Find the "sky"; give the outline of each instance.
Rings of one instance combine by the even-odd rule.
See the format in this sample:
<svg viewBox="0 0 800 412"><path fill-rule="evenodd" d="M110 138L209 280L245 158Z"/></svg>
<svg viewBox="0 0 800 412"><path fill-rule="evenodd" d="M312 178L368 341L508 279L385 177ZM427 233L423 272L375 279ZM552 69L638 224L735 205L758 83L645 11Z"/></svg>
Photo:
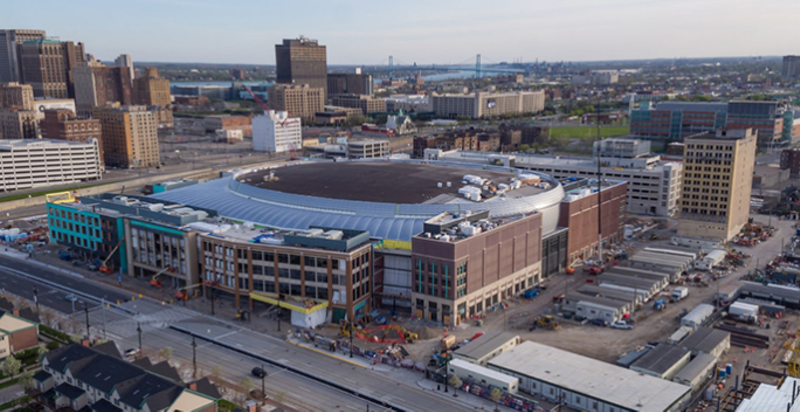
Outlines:
<svg viewBox="0 0 800 412"><path fill-rule="evenodd" d="M274 44L303 34L327 46L328 64L385 65L392 54L395 64L472 64L480 53L484 64L517 61L589 61L687 57L759 56L800 54L800 22L800 0L453 0L282 0L101 0L0 0L0 29L46 29L47 35L84 43L86 51L105 61L127 52L135 61L249 64L275 64Z"/></svg>

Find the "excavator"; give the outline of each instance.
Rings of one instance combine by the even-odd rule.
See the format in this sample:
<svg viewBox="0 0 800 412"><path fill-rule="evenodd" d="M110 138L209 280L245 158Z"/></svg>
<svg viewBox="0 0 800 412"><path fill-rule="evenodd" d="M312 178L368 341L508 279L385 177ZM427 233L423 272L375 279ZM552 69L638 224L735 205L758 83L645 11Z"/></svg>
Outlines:
<svg viewBox="0 0 800 412"><path fill-rule="evenodd" d="M149 283L153 287L162 288L163 286L161 281L156 279L158 278L158 277L167 271L174 271L174 270L171 266L167 266L153 276L152 277Z"/></svg>
<svg viewBox="0 0 800 412"><path fill-rule="evenodd" d="M557 320L551 315L543 315L545 316L540 316L535 319L532 326L530 330L532 331L538 327L541 327L546 329L555 331L561 328L561 326Z"/></svg>
<svg viewBox="0 0 800 412"><path fill-rule="evenodd" d="M116 253L120 246L124 241L125 240L121 240L112 250L106 258L102 263L99 268L99 271L106 274L110 274L112 273L112 269L107 266L107 263L114 254Z"/></svg>

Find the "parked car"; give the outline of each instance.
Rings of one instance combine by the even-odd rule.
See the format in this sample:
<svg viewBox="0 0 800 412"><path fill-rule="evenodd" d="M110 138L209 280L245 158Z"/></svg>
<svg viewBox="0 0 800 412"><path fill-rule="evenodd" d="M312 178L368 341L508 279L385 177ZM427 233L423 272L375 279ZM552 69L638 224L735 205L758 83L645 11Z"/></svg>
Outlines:
<svg viewBox="0 0 800 412"><path fill-rule="evenodd" d="M137 356L139 354L139 350L135 348L130 348L124 352L125 357L128 358L133 358Z"/></svg>
<svg viewBox="0 0 800 412"><path fill-rule="evenodd" d="M71 302L76 302L78 299L78 297L73 294L70 294L66 296L65 299Z"/></svg>
<svg viewBox="0 0 800 412"><path fill-rule="evenodd" d="M258 378L263 378L267 376L267 372L263 369L260 367L256 367L251 370L252 375Z"/></svg>
<svg viewBox="0 0 800 412"><path fill-rule="evenodd" d="M634 325L628 323L624 321L617 321L610 324L610 327L618 329L627 329L631 330L634 329Z"/></svg>
<svg viewBox="0 0 800 412"><path fill-rule="evenodd" d="M594 319L592 319L588 322L590 323L597 326L604 327L608 326L608 322L602 319L596 318Z"/></svg>

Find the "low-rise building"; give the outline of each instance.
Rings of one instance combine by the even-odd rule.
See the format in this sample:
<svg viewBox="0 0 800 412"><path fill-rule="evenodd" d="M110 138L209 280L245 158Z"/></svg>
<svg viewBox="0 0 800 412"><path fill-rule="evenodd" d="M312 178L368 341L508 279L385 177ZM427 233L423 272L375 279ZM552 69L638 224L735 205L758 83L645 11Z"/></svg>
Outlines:
<svg viewBox="0 0 800 412"><path fill-rule="evenodd" d="M96 138L86 142L77 142L43 139L32 140L28 139L21 140L0 140L0 191L9 191L69 183L102 179L102 163L100 158L99 143Z"/></svg>
<svg viewBox="0 0 800 412"><path fill-rule="evenodd" d="M531 114L541 112L544 108L545 95L543 90L530 91L499 93L478 91L472 94L433 94L430 98L432 110L438 117L453 118L479 118L518 114Z"/></svg>
<svg viewBox="0 0 800 412"><path fill-rule="evenodd" d="M218 399L183 386L178 380L180 375L167 365L158 373L149 371L145 366L138 363L129 363L122 359L113 342L111 342L91 348L76 344L67 345L49 352L42 358L42 370L34 374L34 386L40 392L39 399L46 411L62 410L62 408L111 411L152 412L174 412L179 411L216 412Z"/></svg>
<svg viewBox="0 0 800 412"><path fill-rule="evenodd" d="M252 122L252 118L248 116L217 115L216 115L205 116L203 120L207 132L213 132L222 129L224 130L235 129L251 126Z"/></svg>
<svg viewBox="0 0 800 412"><path fill-rule="evenodd" d="M29 348L38 346L38 324L8 312L0 314L0 359Z"/></svg>
<svg viewBox="0 0 800 412"><path fill-rule="evenodd" d="M488 361L504 352L517 346L520 342L520 337L512 333L501 332L497 332L482 336L470 342L453 352L453 359L460 360L482 366L486 366Z"/></svg>
<svg viewBox="0 0 800 412"><path fill-rule="evenodd" d="M717 358L711 355L705 353L701 353L695 357L673 377L672 381L691 387L693 391L697 391L708 379L712 377L715 371L717 363Z"/></svg>
<svg viewBox="0 0 800 412"><path fill-rule="evenodd" d="M579 355L530 341L525 341L515 348L500 355L489 362L488 368L519 378L519 390L551 402L563 401L565 406L579 410L626 412L646 411L651 412L674 412L682 410L688 402L691 394L691 388Z"/></svg>
<svg viewBox="0 0 800 412"><path fill-rule="evenodd" d="M456 358L448 363L448 376L454 375L459 377L462 381L471 384L478 384L484 387L492 387L500 389L506 393L517 394L520 379L485 367L480 364L466 361Z"/></svg>
<svg viewBox="0 0 800 412"><path fill-rule="evenodd" d="M331 103L336 106L355 108L361 109L362 114L366 116L372 113L386 113L386 103L384 99L380 98L375 98L368 95L346 94L331 95Z"/></svg>
<svg viewBox="0 0 800 412"><path fill-rule="evenodd" d="M680 343L680 346L688 350L695 356L702 354L708 354L713 356L715 360L719 359L721 355L727 352L730 348L730 333L722 330L706 327L698 327L693 333Z"/></svg>
<svg viewBox="0 0 800 412"><path fill-rule="evenodd" d="M630 367L631 370L656 377L661 379L672 380L677 373L689 363L691 355L689 351L680 347L664 344L659 344L632 364Z"/></svg>
<svg viewBox="0 0 800 412"><path fill-rule="evenodd" d="M370 139L368 140L348 140L346 147L347 152L346 154L347 158L352 159L375 158L385 158L390 154L389 147L389 141L386 139Z"/></svg>
<svg viewBox="0 0 800 412"><path fill-rule="evenodd" d="M302 147L302 133L301 118L289 117L289 112L283 111L273 111L271 110L262 115L259 115L253 118L253 150L280 153L288 152Z"/></svg>

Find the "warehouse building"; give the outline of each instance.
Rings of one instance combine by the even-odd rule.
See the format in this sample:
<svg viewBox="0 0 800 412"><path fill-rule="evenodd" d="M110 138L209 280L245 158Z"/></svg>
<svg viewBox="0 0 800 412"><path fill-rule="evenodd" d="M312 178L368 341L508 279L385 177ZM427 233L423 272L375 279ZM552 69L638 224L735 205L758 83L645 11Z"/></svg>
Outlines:
<svg viewBox="0 0 800 412"><path fill-rule="evenodd" d="M556 402L560 399L570 408L594 412L673 412L681 410L688 401L691 389L683 385L641 374L603 362L534 342L527 341L490 361L488 367L519 379L519 390L544 399L550 402Z"/></svg>
<svg viewBox="0 0 800 412"><path fill-rule="evenodd" d="M675 382L691 387L693 391L697 391L708 378L714 373L716 366L717 358L709 354L701 353L691 361L676 374L672 380Z"/></svg>
<svg viewBox="0 0 800 412"><path fill-rule="evenodd" d="M706 327L699 327L681 343L680 346L690 351L694 357L702 354L708 354L713 356L715 360L730 349L730 333L722 330Z"/></svg>
<svg viewBox="0 0 800 412"><path fill-rule="evenodd" d="M448 376L454 375L459 377L464 382L479 384L484 387L495 387L511 394L516 394L518 390L519 382L518 378L490 369L480 365L459 359L453 359L448 364Z"/></svg>
<svg viewBox="0 0 800 412"><path fill-rule="evenodd" d="M493 334L483 336L468 343L457 350L453 354L454 359L458 359L478 365L485 366L487 362L502 353L517 346L520 342L520 337L511 333L498 332Z"/></svg>
<svg viewBox="0 0 800 412"><path fill-rule="evenodd" d="M631 370L639 372L656 377L661 379L672 380L676 374L690 362L690 352L684 348L664 344L660 344L633 363L630 367Z"/></svg>

